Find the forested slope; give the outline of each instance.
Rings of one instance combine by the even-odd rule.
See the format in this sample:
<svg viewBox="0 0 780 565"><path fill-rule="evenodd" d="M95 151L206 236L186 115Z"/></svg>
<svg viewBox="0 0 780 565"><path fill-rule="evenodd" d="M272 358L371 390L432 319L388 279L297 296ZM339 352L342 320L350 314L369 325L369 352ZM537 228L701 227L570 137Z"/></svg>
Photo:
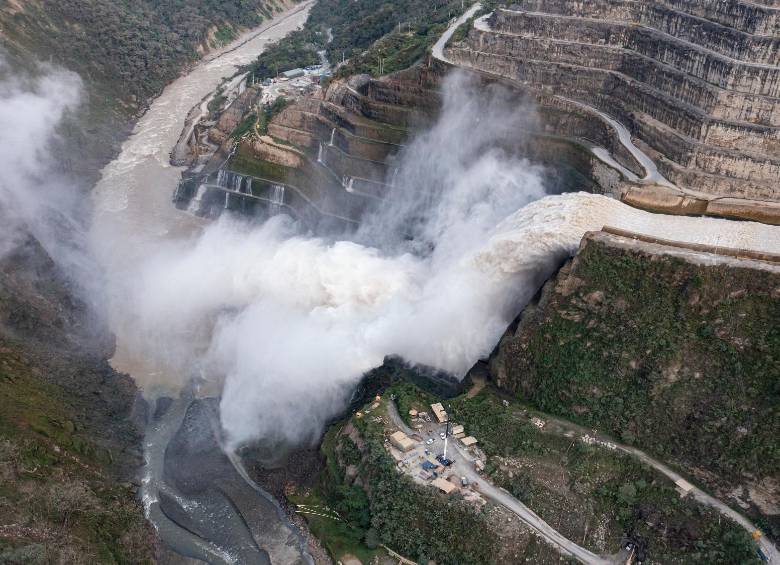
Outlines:
<svg viewBox="0 0 780 565"><path fill-rule="evenodd" d="M412 0L319 0L312 8L304 30L291 34L261 55L253 70L258 78L273 76L279 71L318 62L317 50L324 50L333 65L347 59L348 63L339 67L338 75L344 77L361 73L380 74L380 58L382 74L387 74L409 67L424 56L427 48L435 42L446 27L447 22L461 13L463 4L458 0L431 0L424 2Z"/></svg>
<svg viewBox="0 0 780 565"><path fill-rule="evenodd" d="M144 424L144 410L131 377L116 373L109 364L114 345L109 331L96 317L92 296L85 298L56 260L16 215L17 196L45 179L46 187L75 185L88 192L103 166L114 156L136 117L150 99L206 50L230 39L243 27L255 26L292 1L282 0L10 0L0 2L0 83L19 112L31 115L12 123L33 129L47 102L65 93L37 91L41 88L57 89L58 81L38 81L35 77L51 75L48 63L79 73L83 84L83 102L77 110L66 109L52 144L30 144L39 167L21 162L17 172L8 158L0 182L12 195L0 193L0 420L0 564L152 563L159 555L155 534L145 520L134 482L142 462L141 428ZM60 239L81 244L82 233L67 219L50 219ZM24 135L16 136L5 119L5 140L29 142ZM51 196L53 201L71 199L69 190ZM89 198L74 198L87 207Z"/></svg>
<svg viewBox="0 0 780 565"><path fill-rule="evenodd" d="M3 37L7 49L21 53L33 54L44 60L51 60L79 73L88 83L99 83L114 89L123 100L135 97L141 104L156 93L176 76L185 64L196 59L205 48L216 46L233 38L239 28L256 26L288 2L281 0L131 0L124 2L109 0L34 0L27 2L12 2L1 12Z"/></svg>
<svg viewBox="0 0 780 565"><path fill-rule="evenodd" d="M774 515L774 525L764 524L777 533L777 516L771 509L777 505L780 458L776 437L780 424L780 334L777 323L780 312L780 266L769 262L715 259L715 255L677 250L653 244L627 244L625 239L601 233L587 235L575 259L547 284L539 304L524 311L517 330L504 337L491 367L497 384L544 411L614 435L694 474L703 483L755 505L759 514Z"/></svg>
<svg viewBox="0 0 780 565"><path fill-rule="evenodd" d="M67 279L38 242L31 237L21 242L15 251L0 258L0 564L150 563L154 560L156 542L152 530L145 521L132 483L141 462L141 410L134 415L136 388L130 377L116 373L107 363L114 345L92 316L86 304L76 297Z"/></svg>
<svg viewBox="0 0 780 565"><path fill-rule="evenodd" d="M78 112L64 121L62 129L68 142L58 153L62 171L87 188L91 187L100 168L115 155L133 120L156 94L206 51L232 40L241 29L259 25L274 13L293 4L293 0L25 0L12 0L0 3L0 58L7 61L14 74L37 73L39 62L52 63L78 73L84 81L84 103Z"/></svg>

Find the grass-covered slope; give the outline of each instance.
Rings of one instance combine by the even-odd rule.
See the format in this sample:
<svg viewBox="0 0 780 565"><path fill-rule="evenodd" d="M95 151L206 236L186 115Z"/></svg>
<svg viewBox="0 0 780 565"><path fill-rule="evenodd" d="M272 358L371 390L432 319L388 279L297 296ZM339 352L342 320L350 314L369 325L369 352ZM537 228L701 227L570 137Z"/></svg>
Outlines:
<svg viewBox="0 0 780 565"><path fill-rule="evenodd" d="M428 49L446 29L448 21L461 13L463 5L459 0L433 0L422 2L415 0L319 0L312 8L304 29L293 33L271 46L258 58L252 70L259 79L274 76L281 71L318 62L317 50L324 50L331 63L337 65L344 60L348 62L338 68L337 76L344 78L355 74L366 73L377 76L408 68L423 57Z"/></svg>
<svg viewBox="0 0 780 565"><path fill-rule="evenodd" d="M611 554L617 551L624 540L629 539L641 546L641 551L652 563L759 563L750 535L743 528L690 498L680 498L672 481L630 456L604 446L585 444L579 435L514 402L504 403L501 395L491 384L473 397L462 396L447 403L448 413L476 437L487 458L486 472L495 483L505 488L565 536L598 554ZM535 417L546 423L542 429L533 424Z"/></svg>
<svg viewBox="0 0 780 565"><path fill-rule="evenodd" d="M397 431L387 411L387 404L393 396L399 403L428 401L435 398L412 384L394 380L407 371L392 363L373 372L374 383L380 383L388 377L395 383L383 391L383 400L375 403L373 398L347 421L334 424L322 439L321 450L326 461L315 488L289 495L288 499L299 507L313 532L328 550L335 561L352 554L367 563L382 552L384 546L420 563L426 563L431 559L440 564L505 564L523 562L542 564L560 563L562 559L555 549L543 542L509 512L489 504L481 505L466 501L461 494L444 495L434 487L417 483L401 472L386 447L388 434Z"/></svg>
<svg viewBox="0 0 780 565"><path fill-rule="evenodd" d="M664 252L664 247L652 244L626 244L627 240L602 233L587 235L576 257L545 287L539 304L526 310L514 334L504 337L492 366L496 384L543 410L599 429L696 472L705 481L771 486L780 468L780 324L780 267L773 264L720 259L706 253Z"/></svg>

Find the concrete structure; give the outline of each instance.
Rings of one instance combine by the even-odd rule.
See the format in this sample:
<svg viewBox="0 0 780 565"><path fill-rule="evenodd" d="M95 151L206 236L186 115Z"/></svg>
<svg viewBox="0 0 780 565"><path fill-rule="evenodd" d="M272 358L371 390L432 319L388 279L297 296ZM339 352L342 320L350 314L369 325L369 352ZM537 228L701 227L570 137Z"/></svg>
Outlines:
<svg viewBox="0 0 780 565"><path fill-rule="evenodd" d="M457 486L441 477L440 477L432 481L432 485L438 488L446 494L449 494L456 490L457 490Z"/></svg>
<svg viewBox="0 0 780 565"><path fill-rule="evenodd" d="M301 77L305 75L305 69L297 68L282 72L282 77L289 79L293 79Z"/></svg>
<svg viewBox="0 0 780 565"><path fill-rule="evenodd" d="M465 430L463 425L453 425L451 429L451 433L456 436L459 434L464 434Z"/></svg>
<svg viewBox="0 0 780 565"><path fill-rule="evenodd" d="M470 436L463 438L460 440L462 444L466 447L470 447L477 444L478 440L474 437L473 436Z"/></svg>
<svg viewBox="0 0 780 565"><path fill-rule="evenodd" d="M390 435L390 441L393 446L397 449L404 453L412 450L415 446L416 442L407 436L404 432L399 430L394 433Z"/></svg>
<svg viewBox="0 0 780 565"><path fill-rule="evenodd" d="M437 403L430 405L436 419L439 423L443 423L447 421L448 417L446 412L443 407L442 403Z"/></svg>

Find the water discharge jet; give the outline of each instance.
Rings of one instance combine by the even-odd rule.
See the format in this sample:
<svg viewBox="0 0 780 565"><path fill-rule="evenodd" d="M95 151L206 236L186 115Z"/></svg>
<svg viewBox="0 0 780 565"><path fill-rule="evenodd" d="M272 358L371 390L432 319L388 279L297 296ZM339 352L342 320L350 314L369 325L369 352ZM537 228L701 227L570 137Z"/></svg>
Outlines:
<svg viewBox="0 0 780 565"><path fill-rule="evenodd" d="M706 244L717 234L720 245L772 251L779 245L777 228L718 220L656 216L640 212L608 198L584 194L545 197L542 169L501 149L527 127L534 114L500 89L481 90L457 74L445 81L443 113L433 127L404 147L390 182L396 186L391 198L365 217L359 230L348 237L303 235L293 221L280 214L254 227L225 216L210 226L175 210L168 201L179 172L167 166L165 145L153 136L177 124L154 124L162 117L150 110L146 126L128 143L127 152L108 169L98 190L96 229L109 272L120 351L116 363L129 369L150 394L162 389L176 394L193 374L204 373L203 396L220 396L220 418L229 448L262 438L268 445L311 443L318 439L325 423L343 409L364 372L381 364L389 353L460 376L488 353L530 297L576 247L585 231L608 226ZM284 192L274 189L274 201L284 204ZM325 160L325 143L319 144L319 161Z"/></svg>
<svg viewBox="0 0 780 565"><path fill-rule="evenodd" d="M565 258L574 253L584 232L610 226L704 244L720 237L719 245L769 250L778 247L778 228L719 220L657 216L640 212L608 198L581 193L545 198L541 169L500 149L502 139L518 135L532 115L499 89L486 92L457 74L446 81L442 116L432 129L413 140L399 156L397 192L382 207L364 218L363 225L351 239L302 235L290 219L280 215L256 228L223 217L197 237L162 245L147 257L128 296L134 308L128 315L139 330L142 350L186 374L195 365L205 369L214 393L221 391L221 421L233 446L262 437L267 442L309 443L317 440L325 422L343 408L360 376L392 354L460 376L489 352L520 309ZM274 189L274 200L283 201L283 193Z"/></svg>

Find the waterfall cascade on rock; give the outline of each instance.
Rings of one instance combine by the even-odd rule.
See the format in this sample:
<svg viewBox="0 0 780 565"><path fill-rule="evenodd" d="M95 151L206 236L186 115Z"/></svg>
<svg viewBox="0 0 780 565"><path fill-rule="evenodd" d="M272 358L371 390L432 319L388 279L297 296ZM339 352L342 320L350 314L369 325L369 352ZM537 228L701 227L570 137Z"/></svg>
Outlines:
<svg viewBox="0 0 780 565"><path fill-rule="evenodd" d="M285 187L282 185L273 185L272 201L271 206L271 214L274 215L278 214L284 204Z"/></svg>
<svg viewBox="0 0 780 565"><path fill-rule="evenodd" d="M198 186L195 196L191 199L187 208L187 212L193 214L197 214L200 210L203 203L203 197L208 190L206 185L202 184Z"/></svg>

